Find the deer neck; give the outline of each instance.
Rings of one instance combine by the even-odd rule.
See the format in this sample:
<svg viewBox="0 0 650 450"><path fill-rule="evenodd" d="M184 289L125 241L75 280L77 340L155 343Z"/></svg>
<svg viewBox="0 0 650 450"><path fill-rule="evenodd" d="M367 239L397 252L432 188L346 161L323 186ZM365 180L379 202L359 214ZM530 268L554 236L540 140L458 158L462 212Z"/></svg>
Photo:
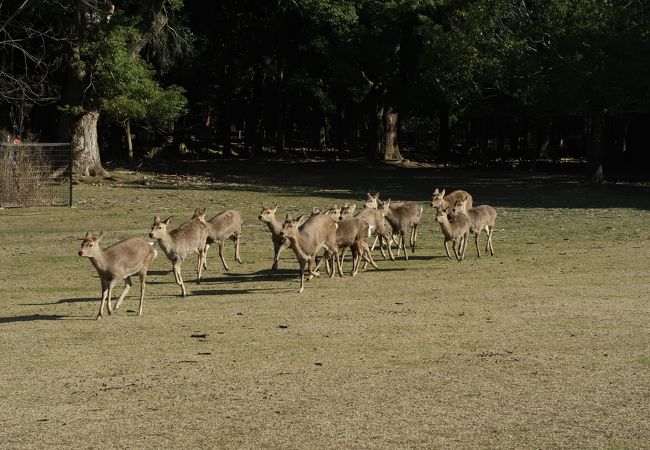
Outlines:
<svg viewBox="0 0 650 450"><path fill-rule="evenodd" d="M274 217L272 217L270 221L266 222L267 225L272 234L277 235L279 235L282 229L282 224Z"/></svg>
<svg viewBox="0 0 650 450"><path fill-rule="evenodd" d="M169 232L166 232L162 237L157 239L159 245L161 249L162 249L166 256L170 255L172 250L173 242Z"/></svg>
<svg viewBox="0 0 650 450"><path fill-rule="evenodd" d="M309 256L305 249L305 237L300 233L296 236L287 236L287 238L291 244L295 254L300 258L304 260L308 260Z"/></svg>
<svg viewBox="0 0 650 450"><path fill-rule="evenodd" d="M104 272L106 271L108 267L108 263L105 256L104 252L100 249L98 253L96 255L89 257L90 260L92 264L98 272Z"/></svg>

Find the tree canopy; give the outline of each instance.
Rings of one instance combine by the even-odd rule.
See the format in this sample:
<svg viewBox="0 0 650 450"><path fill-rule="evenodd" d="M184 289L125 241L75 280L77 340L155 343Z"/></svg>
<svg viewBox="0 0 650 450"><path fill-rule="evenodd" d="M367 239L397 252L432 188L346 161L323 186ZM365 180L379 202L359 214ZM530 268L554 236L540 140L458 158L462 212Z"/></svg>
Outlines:
<svg viewBox="0 0 650 450"><path fill-rule="evenodd" d="M105 119L98 124L104 158L122 158L124 145L109 137L112 122L126 128L128 149L132 133L147 130L149 138L138 140L140 153L152 139L151 131L210 155L283 155L295 148L333 152L338 155L359 154L375 159L423 158L436 161L484 162L511 159L533 161L573 156L592 160L594 177L601 177L603 163L649 161L641 141L650 114L649 81L650 20L642 2L615 0L540 1L490 0L278 0L271 2L228 0L214 3L196 0L50 1L11 0L0 3L0 93L3 127L15 133L62 137L76 130L62 111L56 125L39 119L54 107L66 112L101 111Z"/></svg>

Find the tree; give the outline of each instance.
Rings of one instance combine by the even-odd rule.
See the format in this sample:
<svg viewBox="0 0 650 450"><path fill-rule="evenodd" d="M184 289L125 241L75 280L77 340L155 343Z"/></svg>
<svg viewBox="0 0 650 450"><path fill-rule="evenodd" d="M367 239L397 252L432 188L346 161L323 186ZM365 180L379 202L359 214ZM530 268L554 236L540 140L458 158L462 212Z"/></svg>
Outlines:
<svg viewBox="0 0 650 450"><path fill-rule="evenodd" d="M131 135L131 122L139 122L152 128L161 129L167 126L185 112L187 101L184 96L184 89L174 85L163 89L153 78L153 69L142 60L138 53L129 51L141 38L137 30L131 27L118 26L112 30L101 44L102 49L95 68L96 76L97 105L111 119L124 127L127 144L129 161L134 159Z"/></svg>

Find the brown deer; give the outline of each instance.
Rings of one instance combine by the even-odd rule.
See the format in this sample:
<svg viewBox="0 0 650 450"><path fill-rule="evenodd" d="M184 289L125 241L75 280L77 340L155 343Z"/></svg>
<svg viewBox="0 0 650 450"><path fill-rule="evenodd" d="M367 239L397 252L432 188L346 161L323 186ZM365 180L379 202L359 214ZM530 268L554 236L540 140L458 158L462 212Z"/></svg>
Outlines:
<svg viewBox="0 0 650 450"><path fill-rule="evenodd" d="M351 272L352 276L356 275L361 258L371 264L374 268L378 268L372 257L367 241L372 233L372 228L365 219L358 216L350 219L342 220L338 223L339 226L336 231L338 249L343 251L340 262L341 266L344 255L348 248L352 249L353 257L353 268Z"/></svg>
<svg viewBox="0 0 650 450"><path fill-rule="evenodd" d="M88 232L82 242L78 255L88 257L95 268L101 281L102 294L99 312L96 318L98 320L102 319L104 306L106 303L109 315L120 306L132 286L130 276L138 274L141 284L138 316L142 315L146 276L147 271L158 254L151 244L139 238L131 238L117 242L103 251L99 246L102 236L102 232L95 236ZM113 309L111 302L112 291L121 280L125 280L125 287Z"/></svg>
<svg viewBox="0 0 650 450"><path fill-rule="evenodd" d="M370 225L375 236L375 239L370 249L371 252L374 251L375 246L379 240L380 251L384 259L386 259L386 254L383 249L382 241L386 243L388 250L388 254L391 260L396 260L392 252L391 243L393 239L389 225L386 221L383 212L378 209L379 193L373 194L367 193L367 200L364 204L364 208L358 213L356 217L364 218Z"/></svg>
<svg viewBox="0 0 650 450"><path fill-rule="evenodd" d="M422 206L415 203L408 203L396 205L391 205L390 199L385 202L378 200L378 206L380 210L392 227L393 233L399 235L398 251L397 256L399 256L400 249L404 250L405 259L408 260L408 255L405 246L405 234L411 229L410 242L412 253L415 253L415 249L417 238L417 231L423 210Z"/></svg>
<svg viewBox="0 0 650 450"><path fill-rule="evenodd" d="M469 199L466 197L457 199L452 211L455 214L467 214L470 221L470 233L475 236L475 244L477 252L477 257L481 257L479 246L479 238L482 231L485 230L487 235L486 252L489 250L492 256L494 253L492 239L493 230L497 214L495 209L488 205L482 205L468 209L466 206Z"/></svg>
<svg viewBox="0 0 650 450"><path fill-rule="evenodd" d="M333 257L340 276L342 276L339 260L336 232L338 225L332 217L322 214L316 215L308 219L304 224L300 225L302 216L295 219L288 213L279 236L289 240L300 266L300 286L299 293L303 292L305 266L309 272L309 279L318 275L318 269L322 261ZM326 251L324 256L316 263L316 255L323 246ZM331 270L330 277L335 273Z"/></svg>
<svg viewBox="0 0 650 450"><path fill-rule="evenodd" d="M207 227L207 237L205 249L203 255L204 260L203 265L204 270L207 270L207 255L210 244L217 243L219 251L219 255L223 266L226 271L230 270L223 256L223 247L226 240L231 239L235 245L235 260L240 264L242 263L239 249L243 223L240 212L233 210L227 210L220 213L215 216L208 221L205 220L205 209L202 210L196 209L192 219L198 219L205 223Z"/></svg>
<svg viewBox="0 0 650 450"><path fill-rule="evenodd" d="M452 248L458 261L463 260L470 227L470 222L469 217L465 214L457 214L459 215L450 214L449 210L438 209L434 220L439 224L444 237L444 245L448 258L451 259L447 243L452 240Z"/></svg>
<svg viewBox="0 0 650 450"><path fill-rule="evenodd" d="M442 209L443 210L452 209L458 199L467 198L467 207L468 209L472 207L473 200L471 195L465 191L461 190L457 190L445 195L445 189L439 191L437 187L432 194L432 200L430 203L431 206L437 208L438 210Z"/></svg>
<svg viewBox="0 0 650 450"><path fill-rule="evenodd" d="M356 204L350 204L346 202L346 203L341 207L339 220L344 220L352 218L356 209Z"/></svg>
<svg viewBox="0 0 650 450"><path fill-rule="evenodd" d="M186 291L181 272L181 267L182 263L187 256L193 253L198 253L197 272L197 284L200 284L204 260L204 253L207 237L207 228L206 223L196 219L193 219L184 223L174 230L168 231L167 228L171 221L172 217L162 220L160 216L156 216L149 235L151 239L156 239L159 245L167 257L172 263L176 283L181 287L182 293L182 297L186 297Z"/></svg>
<svg viewBox="0 0 650 450"><path fill-rule="evenodd" d="M274 208L267 208L262 205L262 210L258 218L267 225L270 232L274 248L274 255L273 264L271 270L275 272L278 268L280 255L283 250L290 247L291 244L289 240L280 236L283 224L276 219L275 214L279 205L276 204ZM319 212L315 214L321 214Z"/></svg>

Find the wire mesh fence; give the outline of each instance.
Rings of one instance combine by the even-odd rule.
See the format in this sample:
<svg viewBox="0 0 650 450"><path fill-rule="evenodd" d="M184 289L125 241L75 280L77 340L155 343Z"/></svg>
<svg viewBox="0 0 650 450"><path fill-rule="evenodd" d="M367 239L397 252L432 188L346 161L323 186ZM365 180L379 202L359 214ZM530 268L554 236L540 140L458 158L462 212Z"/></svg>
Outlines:
<svg viewBox="0 0 650 450"><path fill-rule="evenodd" d="M0 144L0 207L47 206L72 206L72 157L70 143L27 143L25 144Z"/></svg>

